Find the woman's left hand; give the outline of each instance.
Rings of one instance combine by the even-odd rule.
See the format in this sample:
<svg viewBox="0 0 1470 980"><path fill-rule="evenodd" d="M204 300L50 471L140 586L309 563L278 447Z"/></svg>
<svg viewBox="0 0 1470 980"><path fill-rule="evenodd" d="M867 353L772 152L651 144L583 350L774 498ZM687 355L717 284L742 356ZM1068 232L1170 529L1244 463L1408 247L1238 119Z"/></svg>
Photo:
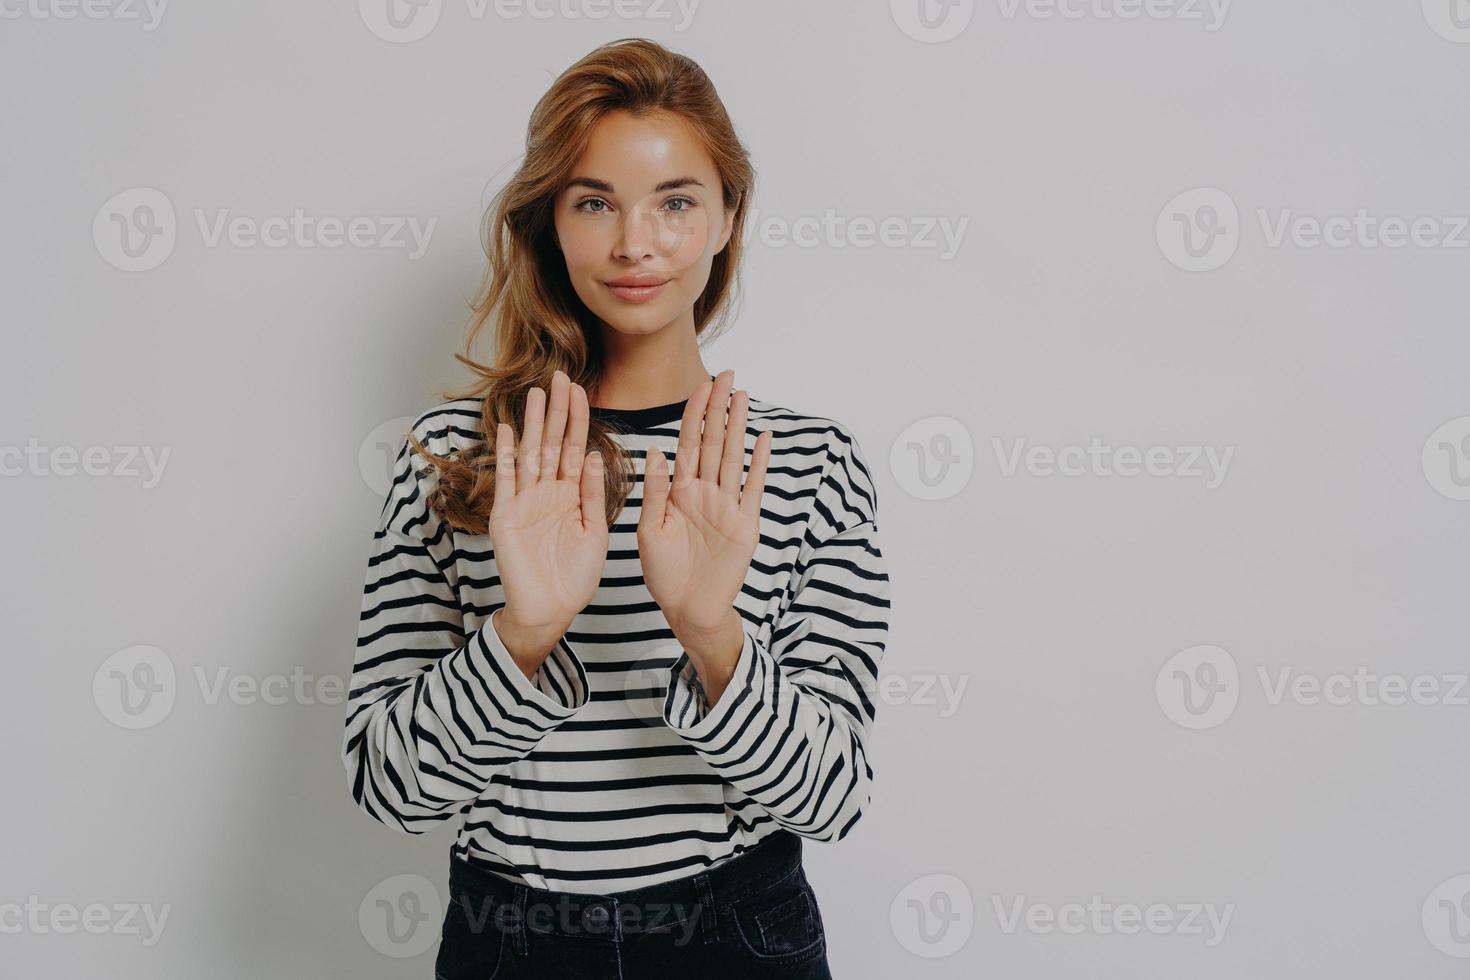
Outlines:
<svg viewBox="0 0 1470 980"><path fill-rule="evenodd" d="M742 489L748 392L735 391L726 421L726 401L734 381L731 369L702 384L690 398L681 423L674 478L670 486L668 459L656 448L649 448L637 537L645 583L676 634L682 638L717 634L725 629L759 541L761 503L772 438L770 431L761 432L756 439L749 472Z"/></svg>

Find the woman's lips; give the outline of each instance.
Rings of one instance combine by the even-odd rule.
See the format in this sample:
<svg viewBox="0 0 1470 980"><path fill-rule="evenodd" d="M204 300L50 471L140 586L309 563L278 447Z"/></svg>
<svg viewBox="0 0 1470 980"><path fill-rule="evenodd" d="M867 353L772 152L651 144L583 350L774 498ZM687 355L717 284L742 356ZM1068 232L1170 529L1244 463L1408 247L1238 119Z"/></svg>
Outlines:
<svg viewBox="0 0 1470 980"><path fill-rule="evenodd" d="M639 303L648 301L659 295L666 286L669 280L656 283L622 285L615 282L605 283L610 291L617 297L628 302Z"/></svg>

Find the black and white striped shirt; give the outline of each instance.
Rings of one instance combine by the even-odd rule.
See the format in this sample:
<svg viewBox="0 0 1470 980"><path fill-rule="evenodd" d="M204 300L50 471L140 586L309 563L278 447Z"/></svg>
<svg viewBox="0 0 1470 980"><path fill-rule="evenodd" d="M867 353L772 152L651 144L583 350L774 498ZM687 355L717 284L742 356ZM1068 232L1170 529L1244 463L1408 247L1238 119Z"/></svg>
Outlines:
<svg viewBox="0 0 1470 980"><path fill-rule="evenodd" d="M736 603L746 633L733 678L711 709L692 665L643 582L636 539L647 447L658 445L676 469L678 432L685 401L639 410L590 409L594 416L615 420L628 430L613 435L631 455L637 480L613 524L600 588L531 679L518 668L487 619L505 601L489 537L452 530L424 503L438 472L403 443L369 559L346 720L343 757L357 805L391 828L418 835L461 813L465 818L452 852L511 880L542 888L604 894L695 874L742 852L781 827L812 840L839 840L853 827L869 800L873 775L866 747L877 704L877 679L888 628L888 577L877 539L875 486L853 433L844 424L748 399L746 468L759 431L773 431L757 549ZM482 441L479 398L444 403L413 422L414 434L436 455Z"/></svg>

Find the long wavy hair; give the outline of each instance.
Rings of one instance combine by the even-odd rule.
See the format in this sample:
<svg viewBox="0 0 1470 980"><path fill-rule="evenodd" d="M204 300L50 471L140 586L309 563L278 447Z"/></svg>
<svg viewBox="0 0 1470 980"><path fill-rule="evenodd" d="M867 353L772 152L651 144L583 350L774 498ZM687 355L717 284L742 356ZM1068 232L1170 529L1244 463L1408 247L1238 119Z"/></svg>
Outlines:
<svg viewBox="0 0 1470 980"><path fill-rule="evenodd" d="M518 170L491 201L481 229L488 265L467 331L464 353L454 355L477 376L467 385L440 393L450 399L483 397L480 442L442 457L431 453L410 433L412 448L438 469L439 482L426 501L450 526L472 533L486 533L495 484L494 432L501 421L512 425L518 445L528 392L537 385L548 393L557 368L591 392L605 365L595 318L575 293L554 236L553 200L568 182L598 120L611 111L673 114L692 124L720 174L724 207L733 212L733 230L726 246L713 259L709 280L693 307L694 328L701 342L719 334L738 297L744 223L754 183L754 170L712 82L696 62L647 39L631 38L600 45L560 75L535 106L528 124L525 152ZM625 450L611 436L612 424L595 418L589 421L587 452L600 451L604 462L608 522L613 523L632 487L633 468ZM494 364L480 364L471 355L476 339L491 320L494 324Z"/></svg>

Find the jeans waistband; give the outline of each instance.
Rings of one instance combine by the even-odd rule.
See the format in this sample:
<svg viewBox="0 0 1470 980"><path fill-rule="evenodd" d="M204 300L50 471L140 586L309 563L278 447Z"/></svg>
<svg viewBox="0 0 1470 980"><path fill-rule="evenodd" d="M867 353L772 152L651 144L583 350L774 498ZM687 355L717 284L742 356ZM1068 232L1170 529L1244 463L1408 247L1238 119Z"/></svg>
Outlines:
<svg viewBox="0 0 1470 980"><path fill-rule="evenodd" d="M604 893L579 893L538 888L510 881L457 855L452 858L449 877L450 901L460 903L474 922L505 930L508 938L521 953L526 949L527 933L616 942L627 934L700 930L706 943L718 942L719 909L780 881L801 869L801 837L779 828L743 852L703 871L682 878L629 890Z"/></svg>

